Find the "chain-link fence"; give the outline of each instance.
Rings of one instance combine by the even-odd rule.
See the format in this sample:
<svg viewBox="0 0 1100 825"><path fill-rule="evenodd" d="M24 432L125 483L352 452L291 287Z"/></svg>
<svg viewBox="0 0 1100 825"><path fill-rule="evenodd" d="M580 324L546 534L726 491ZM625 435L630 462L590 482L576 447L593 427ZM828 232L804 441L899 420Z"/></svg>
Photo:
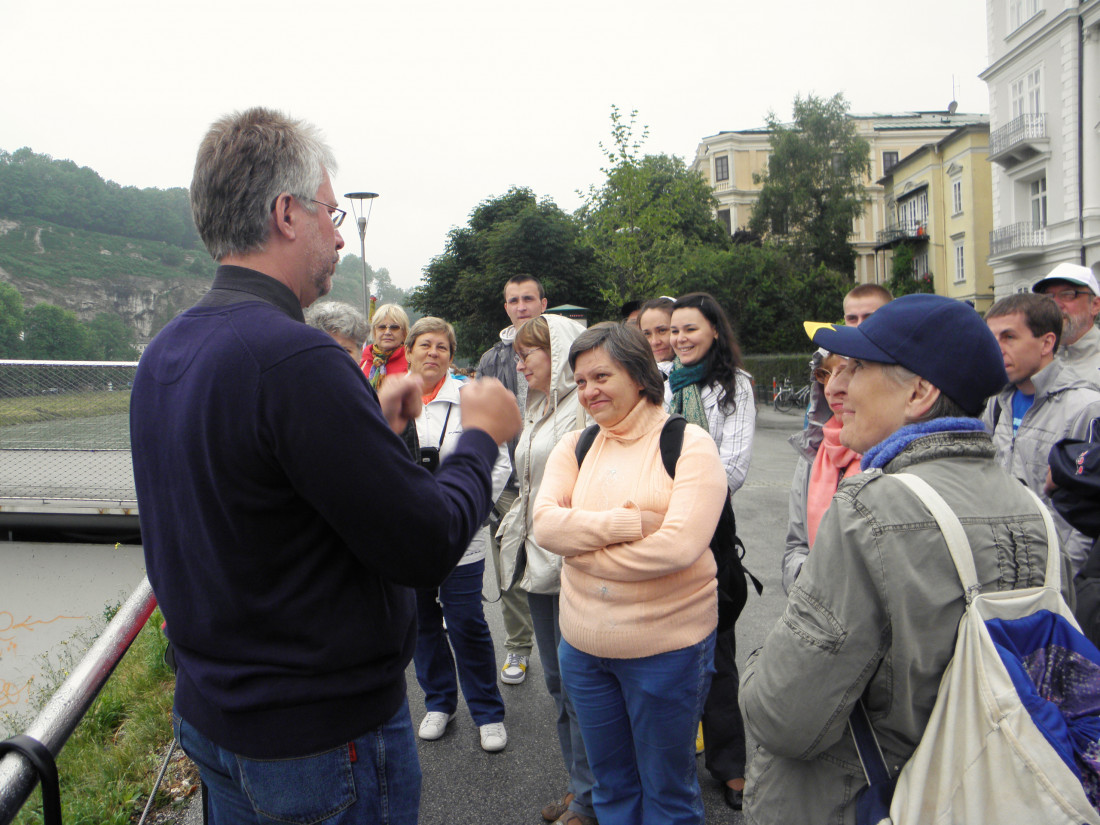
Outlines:
<svg viewBox="0 0 1100 825"><path fill-rule="evenodd" d="M130 451L128 412L131 387L137 364L128 362L0 361L0 497L2 506L97 508L101 510L131 509L136 506Z"/></svg>

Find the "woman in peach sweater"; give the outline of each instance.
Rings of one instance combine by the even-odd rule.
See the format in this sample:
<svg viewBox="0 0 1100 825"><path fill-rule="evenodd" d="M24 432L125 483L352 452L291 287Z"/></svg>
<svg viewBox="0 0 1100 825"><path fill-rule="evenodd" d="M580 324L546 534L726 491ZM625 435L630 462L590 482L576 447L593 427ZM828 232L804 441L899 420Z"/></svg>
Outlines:
<svg viewBox="0 0 1100 825"><path fill-rule="evenodd" d="M704 814L695 765L695 733L710 683L717 616L716 567L709 545L726 496L726 477L713 439L698 426L687 424L674 479L665 471L658 442L668 416L663 410L663 384L646 341L636 329L616 324L599 324L578 336L568 354L582 404L600 428L580 468L575 454L579 432L565 436L550 456L535 507L534 536L541 547L565 557L561 576L559 661L563 680L576 710L596 782L592 800L601 825L660 823L703 823Z"/></svg>

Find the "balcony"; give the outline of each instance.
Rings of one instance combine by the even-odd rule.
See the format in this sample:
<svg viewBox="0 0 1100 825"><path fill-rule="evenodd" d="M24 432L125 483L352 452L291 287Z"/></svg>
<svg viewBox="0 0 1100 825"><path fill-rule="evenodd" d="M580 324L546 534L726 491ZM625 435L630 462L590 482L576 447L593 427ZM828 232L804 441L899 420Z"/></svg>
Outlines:
<svg viewBox="0 0 1100 825"><path fill-rule="evenodd" d="M928 241L927 221L917 222L913 221L894 224L876 233L876 249L891 247L903 241Z"/></svg>
<svg viewBox="0 0 1100 825"><path fill-rule="evenodd" d="M1046 243L1046 232L1045 227L1036 227L1031 221L1004 226L990 232L990 257L1019 258L1041 254Z"/></svg>
<svg viewBox="0 0 1100 825"><path fill-rule="evenodd" d="M1046 133L1045 113L1021 115L990 134L989 146L989 161L997 163L1007 169L1049 150L1049 139Z"/></svg>

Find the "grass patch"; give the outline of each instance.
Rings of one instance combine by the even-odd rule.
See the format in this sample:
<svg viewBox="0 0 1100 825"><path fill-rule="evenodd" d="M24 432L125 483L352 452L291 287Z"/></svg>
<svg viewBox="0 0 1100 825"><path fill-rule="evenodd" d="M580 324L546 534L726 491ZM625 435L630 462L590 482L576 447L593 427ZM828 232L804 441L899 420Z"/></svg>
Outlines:
<svg viewBox="0 0 1100 825"><path fill-rule="evenodd" d="M126 391L110 391L49 394L14 398L0 399L0 427L62 419L87 418L128 413L131 392Z"/></svg>
<svg viewBox="0 0 1100 825"><path fill-rule="evenodd" d="M64 823L68 825L129 825L138 821L172 736L171 722L174 676L162 660L166 640L160 629L162 618L159 610L154 613L62 751L58 760ZM198 787L197 772L177 750L174 762L159 790L156 804L158 811L180 802ZM43 822L40 790L36 789L14 821L18 825L33 825ZM46 681L54 683L39 693L42 702L60 682L68 668L64 665L52 672ZM151 815L149 821L164 820Z"/></svg>

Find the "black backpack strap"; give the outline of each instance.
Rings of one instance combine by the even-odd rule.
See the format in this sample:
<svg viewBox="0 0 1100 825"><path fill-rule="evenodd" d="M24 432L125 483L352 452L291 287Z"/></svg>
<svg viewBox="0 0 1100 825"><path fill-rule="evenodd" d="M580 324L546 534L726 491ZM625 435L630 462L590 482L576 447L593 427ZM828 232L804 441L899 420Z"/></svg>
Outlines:
<svg viewBox="0 0 1100 825"><path fill-rule="evenodd" d="M581 466L585 457L592 446L599 431L599 424L593 424L583 430L576 444L575 452L578 468Z"/></svg>
<svg viewBox="0 0 1100 825"><path fill-rule="evenodd" d="M670 478L675 478L675 468L682 450L683 438L687 422L683 416L678 414L671 414L664 424L660 435L659 444L662 462Z"/></svg>

